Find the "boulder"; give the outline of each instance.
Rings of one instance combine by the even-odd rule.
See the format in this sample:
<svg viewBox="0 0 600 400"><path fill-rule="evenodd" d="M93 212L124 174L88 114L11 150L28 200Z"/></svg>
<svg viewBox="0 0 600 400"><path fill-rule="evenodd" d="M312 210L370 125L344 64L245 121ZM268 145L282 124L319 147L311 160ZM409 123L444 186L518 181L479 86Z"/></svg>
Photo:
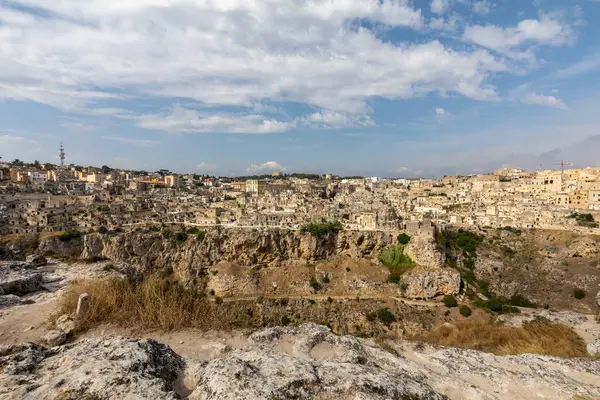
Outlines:
<svg viewBox="0 0 600 400"><path fill-rule="evenodd" d="M42 338L42 340L50 346L58 346L62 344L66 341L66 335L64 332L56 330L49 330Z"/></svg>
<svg viewBox="0 0 600 400"><path fill-rule="evenodd" d="M406 273L402 276L402 282L407 285L402 296L413 299L431 299L435 297L449 295L455 295L459 294L461 281L460 273L456 270L448 268L436 269L429 269L418 267Z"/></svg>
<svg viewBox="0 0 600 400"><path fill-rule="evenodd" d="M109 337L97 339L85 339L73 344L53 348L49 348L31 343L21 345L0 347L0 363L3 367L0 371L0 398L5 399L92 399L174 399L179 398L173 390L174 383L184 366L184 361L167 346L151 340L133 340Z"/></svg>
<svg viewBox="0 0 600 400"><path fill-rule="evenodd" d="M18 296L11 294L7 295L0 295L0 309L7 308L17 305L19 305L23 303L22 299Z"/></svg>
<svg viewBox="0 0 600 400"><path fill-rule="evenodd" d="M47 258L42 255L37 255L33 254L35 255L28 255L26 258L26 263L34 267L38 267L43 266L47 264Z"/></svg>
<svg viewBox="0 0 600 400"><path fill-rule="evenodd" d="M600 290L596 295L595 300L598 307L600 307Z"/></svg>
<svg viewBox="0 0 600 400"><path fill-rule="evenodd" d="M65 314L58 318L55 324L57 329L63 332L67 335L69 335L75 331L76 327L75 322L73 321L69 315Z"/></svg>
<svg viewBox="0 0 600 400"><path fill-rule="evenodd" d="M409 242L405 247L404 252L415 262L420 265L431 269L438 268L442 268L444 265L444 255L438 251L436 243L432 235L422 234L412 236Z"/></svg>
<svg viewBox="0 0 600 400"><path fill-rule="evenodd" d="M19 263L17 264L0 264L0 294L13 294L19 296L38 291L42 289L42 281L43 277L40 273L27 269L25 264Z"/></svg>
<svg viewBox="0 0 600 400"><path fill-rule="evenodd" d="M595 357L599 357L600 355L600 338L599 338L595 340L594 341L587 344L587 350L590 355Z"/></svg>

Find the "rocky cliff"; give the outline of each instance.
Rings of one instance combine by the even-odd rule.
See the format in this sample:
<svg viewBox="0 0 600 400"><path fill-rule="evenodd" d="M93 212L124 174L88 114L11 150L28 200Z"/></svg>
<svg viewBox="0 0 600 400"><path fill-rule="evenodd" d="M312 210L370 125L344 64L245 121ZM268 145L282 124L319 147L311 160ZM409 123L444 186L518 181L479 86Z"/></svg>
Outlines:
<svg viewBox="0 0 600 400"><path fill-rule="evenodd" d="M287 261L300 261L307 262L326 259L336 255L345 255L354 259L365 258L377 258L381 250L392 243L394 239L392 235L382 232L370 232L348 231L316 237L304 232L280 229L220 229L214 228L206 231L206 235L202 238L192 234L184 241L164 238L162 234L157 232L152 233L132 232L111 235L103 234L91 234L67 241L61 241L57 236L41 238L37 250L29 246L20 246L18 242L6 243L0 247L13 258L26 256L27 251L36 251L41 254L62 257L88 259L108 259L130 263L144 269L158 269L169 266L182 273L197 271L224 261L233 262L239 265L272 265Z"/></svg>
<svg viewBox="0 0 600 400"><path fill-rule="evenodd" d="M72 344L51 348L31 344L0 346L0 398L61 399L102 399L117 398L140 399L221 399L225 400L294 399L342 400L349 399L409 399L422 400L455 399L468 400L597 398L600 394L600 363L587 359L567 359L530 355L501 357L479 352L449 348L439 348L407 342L395 343L387 342L385 351L370 341L347 336L335 336L327 327L311 324L296 327L275 327L257 332L231 346L219 338L207 339L202 346L201 359L197 353L178 355L167 346L151 340L139 340L110 336L82 340Z"/></svg>

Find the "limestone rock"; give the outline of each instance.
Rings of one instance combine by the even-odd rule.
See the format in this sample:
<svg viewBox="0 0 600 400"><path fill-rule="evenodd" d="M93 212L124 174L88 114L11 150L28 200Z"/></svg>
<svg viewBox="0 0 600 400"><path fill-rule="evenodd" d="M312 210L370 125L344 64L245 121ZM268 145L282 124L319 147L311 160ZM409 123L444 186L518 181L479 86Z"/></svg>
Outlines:
<svg viewBox="0 0 600 400"><path fill-rule="evenodd" d="M600 339L596 339L596 340L590 343L588 343L587 348L588 353L593 356L600 356Z"/></svg>
<svg viewBox="0 0 600 400"><path fill-rule="evenodd" d="M62 344L66 341L66 336L65 332L60 331L56 330L49 330L42 338L42 340L46 343L51 346L58 346Z"/></svg>
<svg viewBox="0 0 600 400"><path fill-rule="evenodd" d="M436 243L433 237L430 235L421 234L423 235L413 235L405 248L405 253L418 264L425 267L433 269L434 268L442 268L444 265L444 255L440 252L437 249Z"/></svg>
<svg viewBox="0 0 600 400"><path fill-rule="evenodd" d="M405 273L402 277L402 281L408 286L403 294L405 297L415 299L431 299L438 296L451 295L455 295L459 293L461 280L460 273L453 269L448 268L434 269L427 269L419 267Z"/></svg>
<svg viewBox="0 0 600 400"><path fill-rule="evenodd" d="M35 267L38 267L43 266L47 264L47 258L42 255L36 254L32 254L34 255L28 255L26 258L26 263L31 265Z"/></svg>
<svg viewBox="0 0 600 400"><path fill-rule="evenodd" d="M252 335L249 339L255 346L245 349L235 350L209 362L200 373L196 388L188 398L193 400L222 399L236 399L255 400L269 398L324 399L397 399L414 398L435 400L448 398L434 390L426 382L420 382L405 374L394 374L368 362L363 346L356 338L335 336L328 328L312 324L305 324L298 328L278 327L265 330ZM277 351L277 342L291 342L291 348L287 351ZM313 354L319 347L330 350L320 354Z"/></svg>
<svg viewBox="0 0 600 400"><path fill-rule="evenodd" d="M55 325L57 329L63 332L67 335L69 335L74 331L76 327L75 323L71 318L69 315L65 314L58 318Z"/></svg>
<svg viewBox="0 0 600 400"><path fill-rule="evenodd" d="M12 294L20 296L37 291L42 290L42 274L27 268L25 264L19 263L2 263L0 266L0 294Z"/></svg>
<svg viewBox="0 0 600 400"><path fill-rule="evenodd" d="M595 300L597 305L600 307L600 290L596 295Z"/></svg>
<svg viewBox="0 0 600 400"><path fill-rule="evenodd" d="M7 295L0 295L0 309L11 307L17 305L19 305L23 303L22 299L18 296L11 294Z"/></svg>
<svg viewBox="0 0 600 400"><path fill-rule="evenodd" d="M30 343L17 346L0 347L0 365L5 366L0 373L0 398L13 399L21 398L40 399L80 399L84 398L153 399L178 399L173 390L173 385L184 365L183 360L168 347L151 340L142 341L119 338L101 339L85 339L77 343L51 349Z"/></svg>

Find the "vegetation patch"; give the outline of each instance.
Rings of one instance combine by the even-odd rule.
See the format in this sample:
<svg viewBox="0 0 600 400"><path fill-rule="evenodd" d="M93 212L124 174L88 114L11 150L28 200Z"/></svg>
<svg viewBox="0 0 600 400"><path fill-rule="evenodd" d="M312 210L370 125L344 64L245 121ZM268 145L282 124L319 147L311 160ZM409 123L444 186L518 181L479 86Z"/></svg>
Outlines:
<svg viewBox="0 0 600 400"><path fill-rule="evenodd" d="M456 322L453 326L445 325L439 325L423 336L414 337L419 340L440 345L471 349L502 355L517 354L538 354L562 357L588 357L585 342L578 336L574 330L567 326L540 318L530 322L525 322L522 327L515 327L489 321L483 321L465 320Z"/></svg>
<svg viewBox="0 0 600 400"><path fill-rule="evenodd" d="M404 246L399 244L399 245L389 247L382 250L379 258L383 265L389 269L390 273L389 281L393 283L399 283L403 274L413 269L416 265L415 263L408 255L404 254Z"/></svg>
<svg viewBox="0 0 600 400"><path fill-rule="evenodd" d="M375 321L377 319L386 325L390 325L391 323L396 322L396 318L394 314L387 308L380 308L378 311L371 312L366 315L367 320L371 322Z"/></svg>
<svg viewBox="0 0 600 400"><path fill-rule="evenodd" d="M314 237L321 237L326 235L330 233L337 233L343 230L343 227L340 221L334 221L336 222L317 223L313 223L302 225L300 229L303 232L308 232Z"/></svg>
<svg viewBox="0 0 600 400"><path fill-rule="evenodd" d="M577 223L577 225L585 227L594 228L598 228L599 226L598 222L595 222L593 215L589 213L582 213L572 212L567 218L575 219Z"/></svg>
<svg viewBox="0 0 600 400"><path fill-rule="evenodd" d="M577 299L581 299L585 298L585 291L579 288L575 288L573 292L573 296Z"/></svg>
<svg viewBox="0 0 600 400"><path fill-rule="evenodd" d="M518 236L519 236L522 234L522 230L510 226L506 226L501 229L510 232Z"/></svg>
<svg viewBox="0 0 600 400"><path fill-rule="evenodd" d="M65 242L70 241L74 239L76 239L82 236L83 235L80 231L74 230L69 230L62 232L58 237L60 241Z"/></svg>
<svg viewBox="0 0 600 400"><path fill-rule="evenodd" d="M457 307L458 306L458 302L454 296L450 295L446 295L445 297L444 295L443 301L444 305L449 308Z"/></svg>
<svg viewBox="0 0 600 400"><path fill-rule="evenodd" d="M468 317L472 315L472 311L470 307L466 305L461 305L459 309L460 314L465 317Z"/></svg>
<svg viewBox="0 0 600 400"><path fill-rule="evenodd" d="M402 245L404 245L408 244L411 238L411 236L405 233L402 233L397 236L397 242Z"/></svg>

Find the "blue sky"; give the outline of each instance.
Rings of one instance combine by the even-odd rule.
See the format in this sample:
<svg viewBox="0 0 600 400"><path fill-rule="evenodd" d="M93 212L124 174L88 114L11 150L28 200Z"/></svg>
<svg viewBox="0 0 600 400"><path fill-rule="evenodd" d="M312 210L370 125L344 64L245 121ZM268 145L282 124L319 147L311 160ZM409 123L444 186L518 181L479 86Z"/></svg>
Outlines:
<svg viewBox="0 0 600 400"><path fill-rule="evenodd" d="M67 162L151 170L166 168L176 171L229 175L283 171L416 177L488 171L498 167L551 168L563 157L579 166L600 165L600 117L600 0L497 0L263 0L86 0L0 0L0 157L56 162L60 141L66 145Z"/></svg>

